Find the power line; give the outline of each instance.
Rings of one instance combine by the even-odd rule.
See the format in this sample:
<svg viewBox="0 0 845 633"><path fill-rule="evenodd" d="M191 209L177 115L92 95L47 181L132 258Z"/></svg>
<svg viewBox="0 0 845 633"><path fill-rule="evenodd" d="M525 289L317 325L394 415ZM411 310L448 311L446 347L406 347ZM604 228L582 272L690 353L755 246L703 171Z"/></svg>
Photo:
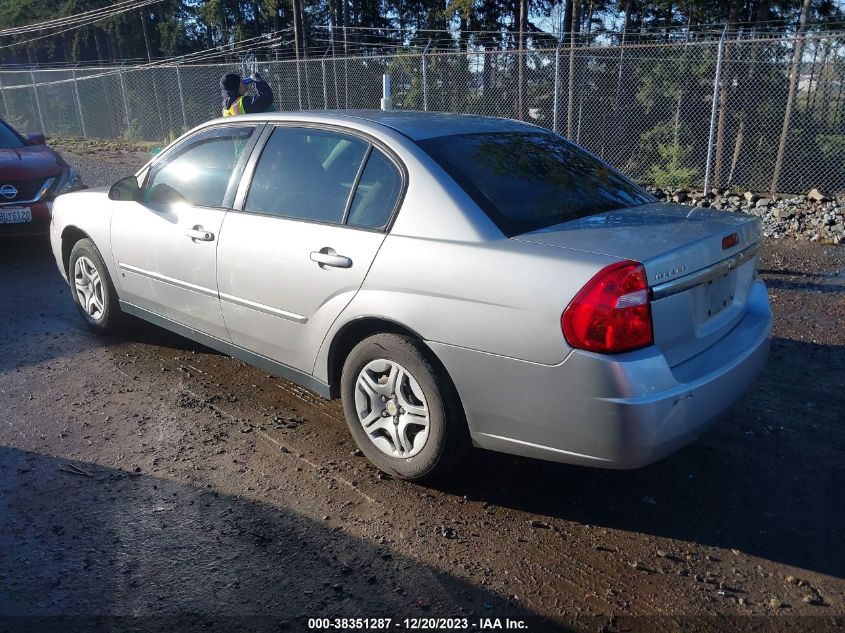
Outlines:
<svg viewBox="0 0 845 633"><path fill-rule="evenodd" d="M256 49L263 50L271 48L282 41L283 34L287 33L292 29L288 28L271 34L264 34L247 39L231 45L213 47L185 55L171 57L129 67L116 66L99 73L76 77L75 81L82 81L117 75L121 73L129 73L186 63L206 62L221 57L246 53ZM73 77L54 81L36 83L39 86L55 85L74 81ZM33 86L31 84L17 86L5 86L6 90ZM42 73L50 69L41 69Z"/></svg>
<svg viewBox="0 0 845 633"><path fill-rule="evenodd" d="M15 42L11 44L0 45L0 49L10 48L27 44L36 41L51 37L89 25L125 12L133 10L161 2L163 0L142 0L129 8L125 8L103 17L95 17L89 21L72 26L37 37L22 41Z"/></svg>
<svg viewBox="0 0 845 633"><path fill-rule="evenodd" d="M0 30L0 36L14 35L51 29L93 20L103 19L119 13L125 10L130 10L144 6L146 0L124 0L109 6L91 10L69 16L62 17L50 20L17 27L12 27Z"/></svg>

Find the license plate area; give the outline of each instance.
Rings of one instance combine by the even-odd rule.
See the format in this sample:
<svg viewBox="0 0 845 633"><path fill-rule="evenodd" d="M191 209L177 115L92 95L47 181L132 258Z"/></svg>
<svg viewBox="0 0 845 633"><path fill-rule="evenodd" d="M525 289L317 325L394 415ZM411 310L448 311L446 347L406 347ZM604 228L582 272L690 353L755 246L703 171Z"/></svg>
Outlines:
<svg viewBox="0 0 845 633"><path fill-rule="evenodd" d="M32 213L30 207L0 207L0 224L14 224L27 223L32 221Z"/></svg>
<svg viewBox="0 0 845 633"><path fill-rule="evenodd" d="M736 271L732 270L721 276L709 281L707 285L707 293L708 297L706 306L708 306L707 317L710 318L716 315L733 303L735 295L736 275Z"/></svg>

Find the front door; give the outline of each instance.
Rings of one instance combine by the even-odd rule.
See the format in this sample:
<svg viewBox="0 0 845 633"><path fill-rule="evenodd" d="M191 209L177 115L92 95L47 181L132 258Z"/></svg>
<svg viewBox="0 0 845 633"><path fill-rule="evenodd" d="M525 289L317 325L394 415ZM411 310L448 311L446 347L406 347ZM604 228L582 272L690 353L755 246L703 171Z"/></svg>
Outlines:
<svg viewBox="0 0 845 633"><path fill-rule="evenodd" d="M201 131L171 149L151 166L142 189L140 202L116 202L112 222L112 247L119 274L122 300L181 324L223 340L228 340L217 293L216 270L216 251L227 206L231 205L237 185L233 177L242 162L255 125L221 125Z"/></svg>
<svg viewBox="0 0 845 633"><path fill-rule="evenodd" d="M223 313L232 343L310 374L318 351L328 329L360 287L385 236L385 230L398 201L402 185L401 173L393 161L363 138L335 130L279 126L272 132L259 158L241 211L229 212L225 219L218 248L218 285Z"/></svg>

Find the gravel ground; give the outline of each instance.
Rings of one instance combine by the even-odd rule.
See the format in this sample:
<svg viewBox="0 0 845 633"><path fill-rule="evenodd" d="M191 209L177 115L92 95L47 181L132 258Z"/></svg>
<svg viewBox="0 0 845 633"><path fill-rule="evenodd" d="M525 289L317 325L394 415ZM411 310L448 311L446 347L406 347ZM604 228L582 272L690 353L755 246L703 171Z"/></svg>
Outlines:
<svg viewBox="0 0 845 633"><path fill-rule="evenodd" d="M121 178L131 175L151 158L150 152L115 149L91 149L86 153L64 150L60 144L57 149L61 151L64 158L74 167L79 170L85 183L90 187L98 187L109 186Z"/></svg>
<svg viewBox="0 0 845 633"><path fill-rule="evenodd" d="M845 248L779 241L766 244L761 273L770 286L776 321L771 360L757 385L701 440L658 464L636 471L618 472L579 468L475 450L449 477L421 486L383 477L355 450L339 406L247 365L140 322L120 337L97 337L84 328L43 241L3 245L0 256L0 428L0 630L307 630L310 617L390 617L406 631L403 618L465 616L470 627L494 617L526 620L532 631L829 631L845 627L845 434L842 411L845 407ZM142 156L117 154L104 163L88 156L70 156L90 185L105 184L131 172Z"/></svg>

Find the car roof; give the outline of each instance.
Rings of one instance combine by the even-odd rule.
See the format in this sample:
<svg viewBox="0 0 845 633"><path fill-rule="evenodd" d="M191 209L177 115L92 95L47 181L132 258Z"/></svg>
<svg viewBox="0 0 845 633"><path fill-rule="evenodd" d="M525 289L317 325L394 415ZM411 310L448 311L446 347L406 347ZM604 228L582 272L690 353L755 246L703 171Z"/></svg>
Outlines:
<svg viewBox="0 0 845 633"><path fill-rule="evenodd" d="M350 118L363 120L390 128L416 141L430 138L460 134L513 131L537 131L541 129L533 125L510 119L466 114L414 111L389 111L360 109L362 110L338 110L304 111L297 113L266 113L260 118L272 120L276 119L290 120L290 115L297 114L307 115L312 119L316 117L327 122L334 122L338 123Z"/></svg>

